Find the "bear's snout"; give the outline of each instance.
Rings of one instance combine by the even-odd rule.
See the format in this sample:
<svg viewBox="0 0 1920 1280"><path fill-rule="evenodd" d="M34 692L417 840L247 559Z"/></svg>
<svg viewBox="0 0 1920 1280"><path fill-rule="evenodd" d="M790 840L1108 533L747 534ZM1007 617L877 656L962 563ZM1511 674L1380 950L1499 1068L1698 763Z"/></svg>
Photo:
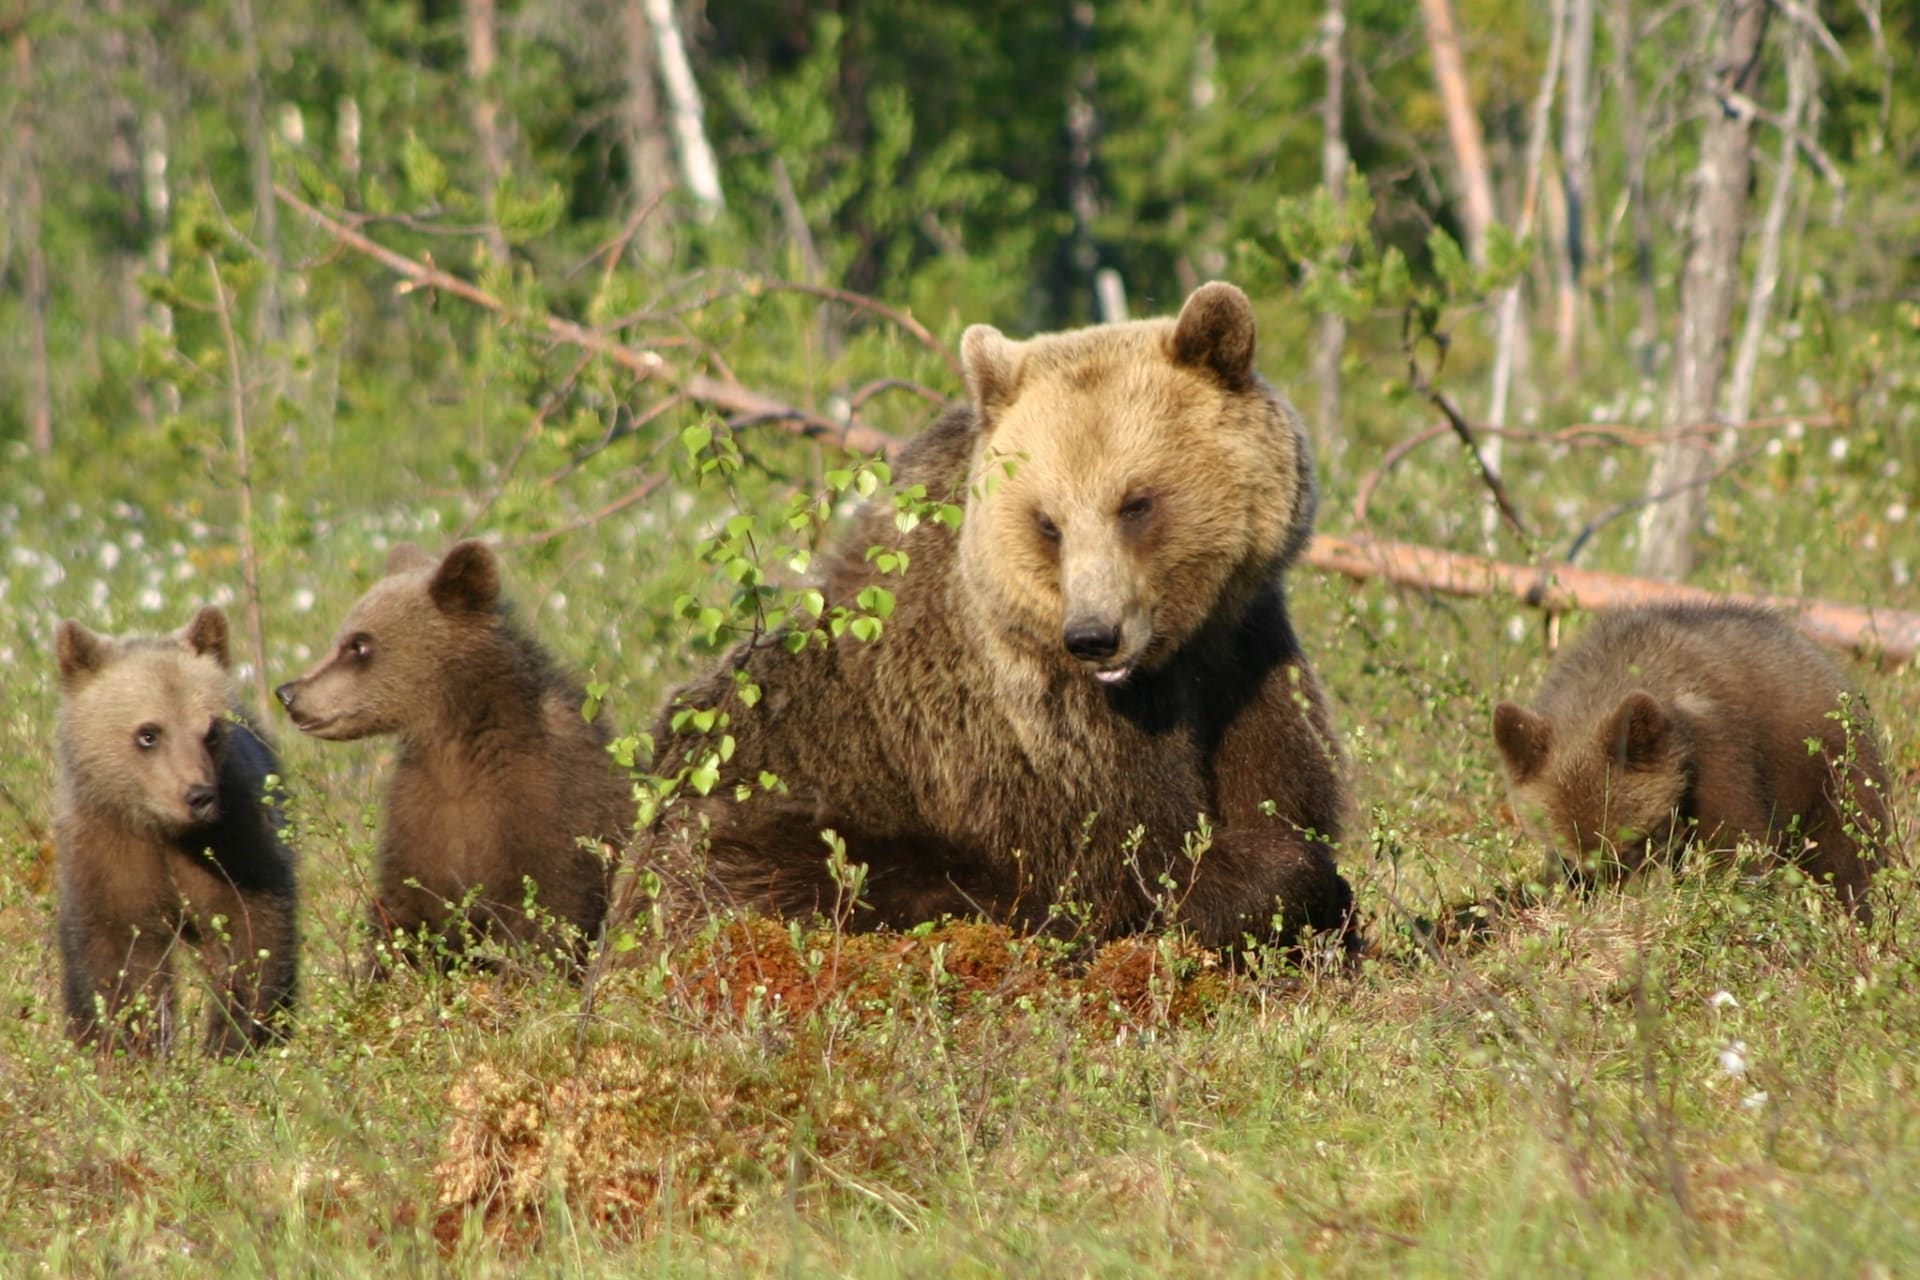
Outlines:
<svg viewBox="0 0 1920 1280"><path fill-rule="evenodd" d="M214 821L218 816L219 809L217 789L213 786L204 784L197 784L187 787L185 801L192 820L199 825Z"/></svg>
<svg viewBox="0 0 1920 1280"><path fill-rule="evenodd" d="M274 696L290 714L293 710L298 691L298 681L290 681L277 687L274 691Z"/></svg>
<svg viewBox="0 0 1920 1280"><path fill-rule="evenodd" d="M1070 654L1081 661L1098 662L1111 658L1119 651L1121 640L1121 628L1118 622L1096 617L1082 617L1068 620L1063 629L1063 643Z"/></svg>

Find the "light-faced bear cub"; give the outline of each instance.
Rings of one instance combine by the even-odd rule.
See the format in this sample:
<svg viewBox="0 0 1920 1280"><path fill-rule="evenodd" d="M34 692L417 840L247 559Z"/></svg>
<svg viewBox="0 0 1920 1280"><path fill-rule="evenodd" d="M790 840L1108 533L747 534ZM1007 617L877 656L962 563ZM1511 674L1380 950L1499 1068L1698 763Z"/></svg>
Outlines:
<svg viewBox="0 0 1920 1280"><path fill-rule="evenodd" d="M61 622L55 638L62 696L57 737L58 789L56 828L59 936L69 1028L81 1042L154 1050L167 1048L174 1022L172 955L182 942L199 950L214 991L207 1044L217 1053L236 1052L284 1032L294 1000L297 958L295 871L292 855L279 837L280 817L264 796L268 776L279 772L271 750L234 708L226 617L207 607L176 635L104 638L71 621Z"/></svg>

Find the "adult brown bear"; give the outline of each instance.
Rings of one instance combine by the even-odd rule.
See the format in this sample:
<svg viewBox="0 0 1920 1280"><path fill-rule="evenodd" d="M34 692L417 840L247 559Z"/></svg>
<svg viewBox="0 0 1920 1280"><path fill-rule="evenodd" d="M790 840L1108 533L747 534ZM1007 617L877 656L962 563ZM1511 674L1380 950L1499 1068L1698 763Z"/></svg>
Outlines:
<svg viewBox="0 0 1920 1280"><path fill-rule="evenodd" d="M859 926L906 926L951 912L1099 938L1179 920L1208 946L1295 939L1304 930L1350 930L1351 894L1332 857L1343 808L1340 758L1323 697L1290 626L1281 576L1309 537L1316 497L1311 462L1298 414L1254 371L1254 312L1239 289L1213 282L1193 293L1178 316L1012 341L985 325L967 329L961 347L971 405L944 415L901 455L894 480L965 505L959 532L932 520L899 535L891 502L869 502L823 578L826 605L851 605L869 584L892 588L897 601L878 640L816 636L796 653L780 643L747 643L671 698L655 729L657 771L687 780L642 840L641 857L675 881L733 904L795 916L835 911ZM831 866L827 830L865 871L856 902ZM908 553L905 578L879 575L866 552L881 543Z"/></svg>

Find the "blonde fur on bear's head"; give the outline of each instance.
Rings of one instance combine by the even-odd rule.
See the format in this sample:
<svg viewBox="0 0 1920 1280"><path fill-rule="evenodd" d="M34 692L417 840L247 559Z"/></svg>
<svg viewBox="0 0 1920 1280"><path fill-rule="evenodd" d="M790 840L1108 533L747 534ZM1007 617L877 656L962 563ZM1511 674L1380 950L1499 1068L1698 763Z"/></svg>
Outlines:
<svg viewBox="0 0 1920 1280"><path fill-rule="evenodd" d="M228 622L219 608L205 607L179 632L161 636L102 637L70 619L59 624L55 643L62 693L57 736L62 807L109 815L128 828L176 832L204 825L218 817L218 777L232 700Z"/></svg>
<svg viewBox="0 0 1920 1280"><path fill-rule="evenodd" d="M438 561L410 543L396 548L389 557L386 574L349 610L328 653L312 668L276 690L276 696L301 731L328 740L351 740L393 732L410 733L437 718L451 685L461 679L460 656L488 646L502 620L498 561L485 543L464 540Z"/></svg>
<svg viewBox="0 0 1920 1280"><path fill-rule="evenodd" d="M1232 285L1214 282L1195 291L1176 318L1112 324L1014 342L990 326L974 325L962 335L962 361L978 427L972 492L961 534L961 565L986 630L1018 650L1075 659L1103 682L1117 683L1162 663L1208 621L1225 618L1295 557L1310 533L1315 500L1311 461L1298 414L1254 371L1255 323L1249 299Z"/></svg>

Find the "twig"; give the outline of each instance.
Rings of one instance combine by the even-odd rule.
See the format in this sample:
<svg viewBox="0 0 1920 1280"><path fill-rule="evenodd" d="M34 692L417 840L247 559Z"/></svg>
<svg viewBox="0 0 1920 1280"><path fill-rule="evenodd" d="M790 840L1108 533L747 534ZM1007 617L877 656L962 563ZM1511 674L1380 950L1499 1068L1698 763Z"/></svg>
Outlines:
<svg viewBox="0 0 1920 1280"><path fill-rule="evenodd" d="M1643 494L1616 505L1586 524L1570 544L1565 556L1566 563L1572 564L1591 537L1611 521L1646 506L1665 501L1682 493L1710 484L1758 455L1761 451L1757 448L1743 451L1702 475L1652 494Z"/></svg>
<svg viewBox="0 0 1920 1280"><path fill-rule="evenodd" d="M1486 423L1472 424L1476 433L1526 443L1551 444L1608 443L1637 448L1653 447L1676 439L1778 429L1795 426L1810 430L1830 430L1841 426L1840 420L1832 414L1762 416L1731 424L1704 422L1651 430L1600 422L1577 423L1551 430L1534 430L1494 426ZM1363 474L1357 486L1353 509L1356 523L1364 525L1369 521L1371 498L1386 476L1417 448L1454 431L1451 423L1442 421L1390 445L1376 466Z"/></svg>
<svg viewBox="0 0 1920 1280"><path fill-rule="evenodd" d="M771 293L784 292L797 293L837 302L881 317L898 326L939 356L957 381L964 382L964 371L956 355L908 313L862 294L831 286L781 280L755 280L751 288L760 292Z"/></svg>
<svg viewBox="0 0 1920 1280"><path fill-rule="evenodd" d="M890 391L903 391L917 396L938 407L944 407L952 403L950 398L922 384L906 379L889 377L870 382L856 389L849 397L850 409L856 413L871 398Z"/></svg>
<svg viewBox="0 0 1920 1280"><path fill-rule="evenodd" d="M262 715L270 705L259 580L258 552L254 536L253 494L240 357L229 302L213 254L204 255L214 293L218 319L228 361L229 406L240 507L240 541L243 588L247 598L247 619L254 652L255 705Z"/></svg>
<svg viewBox="0 0 1920 1280"><path fill-rule="evenodd" d="M45 827L37 821L22 803L4 783L0 780L0 800L13 810L21 826L33 842L39 845L44 845L49 842L49 836Z"/></svg>
<svg viewBox="0 0 1920 1280"><path fill-rule="evenodd" d="M1814 138L1794 124L1740 92L1715 85L1712 90L1723 108L1736 117L1750 118L1773 127L1793 142L1815 167L1826 181L1839 192L1843 193L1849 188L1846 179L1832 159Z"/></svg>
<svg viewBox="0 0 1920 1280"><path fill-rule="evenodd" d="M375 260L403 278L411 289L427 289L447 293L493 314L539 327L556 340L603 356L645 380L659 380L692 398L730 412L778 421L806 437L833 441L858 452L885 453L896 443L888 434L854 423L840 423L778 400L733 381L679 370L654 351L628 347L601 332L543 311L520 313L486 291L431 264L418 262L371 240L344 223L307 203L284 186L275 186L278 198L344 245Z"/></svg>
<svg viewBox="0 0 1920 1280"><path fill-rule="evenodd" d="M584 530L625 508L642 501L654 492L667 477L668 473L660 472L649 476L638 485L594 512L562 526L536 533L505 540L505 545L517 547L536 545Z"/></svg>
<svg viewBox="0 0 1920 1280"><path fill-rule="evenodd" d="M1534 565L1517 565L1431 547L1371 538L1352 538L1318 533L1300 558L1307 565L1361 581L1380 578L1397 585L1458 597L1507 597L1525 605L1555 611L1590 610L1668 602L1734 602L1773 608L1792 618L1813 639L1826 645L1896 662L1911 660L1920 649L1920 612L1880 609L1812 598L1715 592L1678 583L1575 567L1550 561Z"/></svg>

